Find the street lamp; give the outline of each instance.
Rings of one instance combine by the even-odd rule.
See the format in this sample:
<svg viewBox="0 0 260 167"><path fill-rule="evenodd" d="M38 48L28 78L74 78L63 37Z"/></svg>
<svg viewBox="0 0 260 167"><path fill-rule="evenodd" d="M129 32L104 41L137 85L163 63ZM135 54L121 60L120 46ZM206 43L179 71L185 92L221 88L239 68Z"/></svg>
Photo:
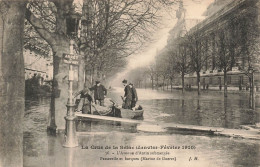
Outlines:
<svg viewBox="0 0 260 167"><path fill-rule="evenodd" d="M76 127L75 122L77 118L76 117L74 111L75 111L75 107L73 95L73 85L74 75L73 66L71 62L69 65L69 89L68 91L69 95L66 107L67 107L67 114L64 118L66 121L65 131L64 142L63 146L66 147L76 147L78 146L78 142L76 132ZM73 55L73 40L71 40L70 43L70 55Z"/></svg>
<svg viewBox="0 0 260 167"><path fill-rule="evenodd" d="M69 64L69 75L68 79L69 83L68 96L69 94L68 100L66 105L67 109L67 113L65 117L64 118L66 122L65 129L64 141L63 146L66 147L77 147L78 145L78 141L76 133L76 123L75 123L77 118L74 113L75 109L75 105L73 95L73 84L74 76L73 65L78 65L78 56L74 54L74 50L73 46L78 35L79 31L80 21L79 21L81 16L79 14L75 13L71 13L71 15L66 19L67 25L67 35L69 35L71 39L70 41L70 53L64 53L63 55L64 63Z"/></svg>

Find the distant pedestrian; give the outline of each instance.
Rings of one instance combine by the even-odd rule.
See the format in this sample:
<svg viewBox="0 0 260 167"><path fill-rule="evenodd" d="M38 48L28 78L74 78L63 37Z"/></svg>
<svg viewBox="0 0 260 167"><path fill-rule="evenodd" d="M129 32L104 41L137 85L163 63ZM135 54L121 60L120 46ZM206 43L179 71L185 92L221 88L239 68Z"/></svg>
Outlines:
<svg viewBox="0 0 260 167"><path fill-rule="evenodd" d="M122 107L126 109L131 109L131 105L133 97L133 95L132 91L130 87L127 83L127 80L124 79L122 82L125 88L124 89L124 98L123 96L124 105Z"/></svg>
<svg viewBox="0 0 260 167"><path fill-rule="evenodd" d="M96 85L92 86L94 87L89 88L89 90L94 91L94 96L95 104L97 104L97 102L100 106L104 106L104 100L107 94L107 89L99 82L101 81L96 81Z"/></svg>

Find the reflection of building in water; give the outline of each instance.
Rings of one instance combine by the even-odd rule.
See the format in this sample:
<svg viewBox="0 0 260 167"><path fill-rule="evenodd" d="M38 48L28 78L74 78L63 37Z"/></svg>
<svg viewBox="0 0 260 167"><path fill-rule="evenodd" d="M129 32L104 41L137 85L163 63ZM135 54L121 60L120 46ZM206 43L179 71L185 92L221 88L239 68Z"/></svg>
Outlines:
<svg viewBox="0 0 260 167"><path fill-rule="evenodd" d="M49 52L47 52L39 47L35 46L25 47L23 54L24 54L25 70L25 78L26 80L31 78L35 75L39 75L40 76L45 80L51 80L53 77L53 64L52 57Z"/></svg>
<svg viewBox="0 0 260 167"><path fill-rule="evenodd" d="M260 10L259 8L260 4L259 0L242 0L238 1L234 0L215 0L208 8L204 14L207 18L193 26L194 20L191 23L192 29L186 28L188 19L185 19L185 10L178 10L177 15L178 20L177 24L170 33L170 37L168 41L181 46L186 46L188 47L195 44L191 42L191 35L195 42L201 43L201 47L198 51L202 58L201 62L202 64L202 70L200 70L201 84L204 89L210 86L216 86L220 88L224 85L224 74L223 67L225 64L221 63L221 59L225 58L224 62L228 63L230 65L226 65L227 71L227 82L229 86L234 86L240 89L245 88L249 86L249 80L248 73L251 66L255 71L255 81L257 88L260 86L259 61L259 43L255 44L259 41L259 15ZM195 72L185 76L185 84L192 86L197 85L197 76ZM181 79L175 79L175 85L181 85ZM176 52L178 52L178 47L176 47ZM258 52L254 52L254 50L258 50Z"/></svg>

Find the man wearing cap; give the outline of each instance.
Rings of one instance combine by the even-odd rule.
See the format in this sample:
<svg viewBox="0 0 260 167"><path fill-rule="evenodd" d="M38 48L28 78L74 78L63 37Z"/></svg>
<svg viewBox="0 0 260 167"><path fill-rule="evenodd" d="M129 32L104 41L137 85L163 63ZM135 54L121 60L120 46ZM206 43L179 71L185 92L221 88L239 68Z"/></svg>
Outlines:
<svg viewBox="0 0 260 167"><path fill-rule="evenodd" d="M124 101L124 105L122 107L126 109L131 109L132 97L132 91L129 85L127 84L127 80L124 79L122 82L125 88L124 89L125 94L124 95L123 99Z"/></svg>
<svg viewBox="0 0 260 167"><path fill-rule="evenodd" d="M96 81L96 85L95 85L91 88L89 88L89 90L94 91L94 96L95 104L99 103L100 106L104 106L104 100L107 94L107 89L99 82L101 81Z"/></svg>

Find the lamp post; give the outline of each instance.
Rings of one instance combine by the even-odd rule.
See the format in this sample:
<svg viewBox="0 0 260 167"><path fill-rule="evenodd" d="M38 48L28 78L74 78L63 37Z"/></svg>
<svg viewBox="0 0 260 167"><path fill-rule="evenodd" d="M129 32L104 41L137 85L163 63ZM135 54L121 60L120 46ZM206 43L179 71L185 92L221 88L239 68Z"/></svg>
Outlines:
<svg viewBox="0 0 260 167"><path fill-rule="evenodd" d="M255 99L254 84L254 69L250 66L248 70L249 75L251 80L251 85L249 86L251 86L250 90L251 104L252 109L255 109Z"/></svg>
<svg viewBox="0 0 260 167"><path fill-rule="evenodd" d="M74 78L73 73L74 73L72 64L69 64L69 91L68 89L69 96L66 107L67 107L67 115L64 117L66 122L64 139L64 143L63 146L66 147L76 147L78 146L78 142L76 132L76 127L75 123L76 117L74 112L75 106L72 93L73 93L73 80ZM73 52L73 40L71 40L70 43L70 53L72 56Z"/></svg>

